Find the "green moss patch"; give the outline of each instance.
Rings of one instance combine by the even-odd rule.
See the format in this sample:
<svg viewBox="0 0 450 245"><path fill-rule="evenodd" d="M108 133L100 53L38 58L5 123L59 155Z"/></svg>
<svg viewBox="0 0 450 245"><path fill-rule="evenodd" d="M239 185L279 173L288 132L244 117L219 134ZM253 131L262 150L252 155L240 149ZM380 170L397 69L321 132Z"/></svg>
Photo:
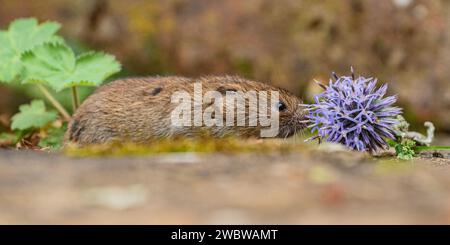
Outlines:
<svg viewBox="0 0 450 245"><path fill-rule="evenodd" d="M100 156L130 156L150 155L166 153L187 152L212 153L216 152L227 153L260 152L258 153L279 152L291 152L298 151L308 146L304 144L296 143L290 140L272 139L265 140L251 139L227 138L220 139L212 138L178 138L176 139L164 139L156 140L143 144L139 144L127 142L114 142L106 144L94 145L80 147L75 145L69 145L64 148L64 153L67 155L77 157Z"/></svg>

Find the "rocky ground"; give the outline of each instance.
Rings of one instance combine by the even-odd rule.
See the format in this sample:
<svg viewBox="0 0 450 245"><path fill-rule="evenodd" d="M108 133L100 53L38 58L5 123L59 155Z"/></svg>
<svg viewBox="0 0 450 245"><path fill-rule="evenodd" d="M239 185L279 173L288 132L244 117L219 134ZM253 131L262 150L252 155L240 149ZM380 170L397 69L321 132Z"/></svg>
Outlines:
<svg viewBox="0 0 450 245"><path fill-rule="evenodd" d="M0 224L248 224L259 223L292 224L450 224L450 160L430 155L403 162L388 157L374 158L362 154L324 148L319 150L285 153L277 152L261 154L251 153L230 154L216 153L212 154L176 153L142 157L80 158L69 157L59 154L28 151L0 150Z"/></svg>

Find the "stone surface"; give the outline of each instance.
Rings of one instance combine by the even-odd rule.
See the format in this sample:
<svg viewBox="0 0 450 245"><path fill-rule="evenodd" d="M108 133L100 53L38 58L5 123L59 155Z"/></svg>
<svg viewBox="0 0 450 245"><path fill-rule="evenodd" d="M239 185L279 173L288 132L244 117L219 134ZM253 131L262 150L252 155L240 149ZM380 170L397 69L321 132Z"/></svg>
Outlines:
<svg viewBox="0 0 450 245"><path fill-rule="evenodd" d="M255 223L294 224L435 224L450 223L450 171L448 159L422 158L407 162L402 162L388 158L372 158L362 154L331 149L311 152L258 154L206 154L182 153L143 157L107 158L72 158L61 155L35 152L0 150L0 224L251 224Z"/></svg>

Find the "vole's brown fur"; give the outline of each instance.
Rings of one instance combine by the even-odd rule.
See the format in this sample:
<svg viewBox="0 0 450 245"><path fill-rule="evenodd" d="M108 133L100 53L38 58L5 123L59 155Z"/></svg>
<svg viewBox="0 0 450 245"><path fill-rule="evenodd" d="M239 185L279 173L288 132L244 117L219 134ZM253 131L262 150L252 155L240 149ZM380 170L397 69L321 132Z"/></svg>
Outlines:
<svg viewBox="0 0 450 245"><path fill-rule="evenodd" d="M280 112L280 130L279 137L288 137L304 127L301 122L304 114L299 104L303 102L285 90L279 89L266 84L248 80L235 76L213 76L194 79L173 76L164 77L128 78L114 81L101 87L84 101L75 113L72 120L69 124L65 137L66 142L74 142L80 144L94 144L107 142L111 140L127 140L142 143L158 137L187 136L202 134L206 132L217 137L232 135L247 137L259 137L261 127L240 126L184 127L172 127L171 122L171 112L177 105L171 102L171 96L176 91L187 91L192 97L194 89L193 82L201 82L203 93L210 91L217 91L225 95L227 91L279 91L279 99L286 105L286 109ZM204 104L203 109L211 104Z"/></svg>

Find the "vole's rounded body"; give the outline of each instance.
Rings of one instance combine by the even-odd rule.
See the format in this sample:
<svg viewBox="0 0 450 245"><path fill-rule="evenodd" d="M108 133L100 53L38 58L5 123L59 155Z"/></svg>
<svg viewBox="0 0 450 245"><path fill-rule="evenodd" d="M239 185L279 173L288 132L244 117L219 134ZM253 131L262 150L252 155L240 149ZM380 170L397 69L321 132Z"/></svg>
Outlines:
<svg viewBox="0 0 450 245"><path fill-rule="evenodd" d="M289 137L304 127L302 121L304 114L300 105L302 101L288 92L263 83L248 80L235 76L215 76L193 79L173 76L165 77L130 78L117 80L101 87L86 99L74 114L72 120L69 124L65 137L66 142L74 142L82 145L103 143L113 140L123 140L141 143L157 138L183 136L193 136L207 133L216 137L222 137L228 135L233 135L243 137L259 137L262 126L227 126L224 122L223 126L195 126L185 127L173 126L171 119L171 113L178 105L170 100L174 93L180 91L185 91L194 97L194 83L199 82L202 86L202 94L211 91L216 91L224 95L230 92L267 91L279 91L279 101L285 106L279 111L279 132L278 137ZM245 117L248 119L249 108L257 108L257 105L246 105L247 109ZM204 109L213 103L205 103L200 107Z"/></svg>

